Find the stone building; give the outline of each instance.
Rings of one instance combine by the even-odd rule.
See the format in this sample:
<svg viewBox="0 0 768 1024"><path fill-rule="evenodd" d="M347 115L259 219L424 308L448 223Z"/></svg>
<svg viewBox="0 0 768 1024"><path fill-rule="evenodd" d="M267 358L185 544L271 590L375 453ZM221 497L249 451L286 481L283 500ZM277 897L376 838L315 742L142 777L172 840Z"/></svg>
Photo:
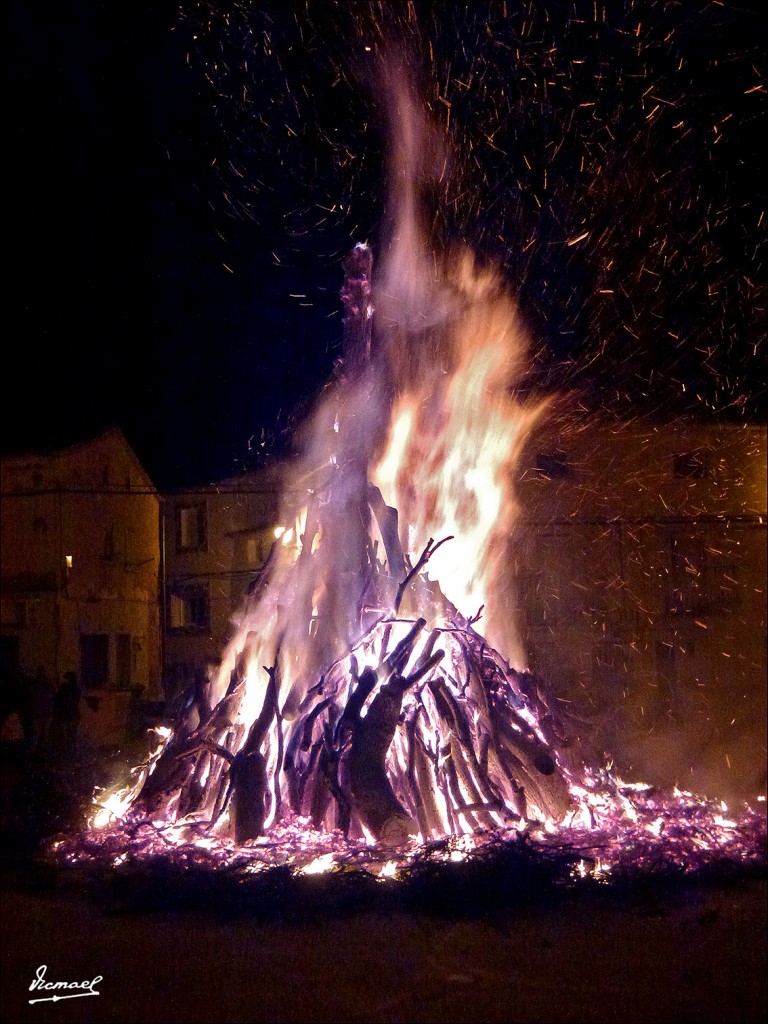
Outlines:
<svg viewBox="0 0 768 1024"><path fill-rule="evenodd" d="M170 698L194 683L197 676L203 679L210 666L216 664L233 629L234 618L244 605L248 589L267 557L275 538L280 491L280 469L276 468L247 473L212 484L167 495L164 501L162 538L164 556L162 580L165 645L166 695Z"/></svg>
<svg viewBox="0 0 768 1024"><path fill-rule="evenodd" d="M0 467L2 481L1 548L2 553L0 647L5 688L18 673L29 678L42 671L55 686L66 672L75 672L83 691L80 733L102 743L120 740L125 733L131 708L138 700L157 700L163 694L159 621L160 497L120 429L113 429L93 439L49 454L28 454L2 458Z"/></svg>
<svg viewBox="0 0 768 1024"><path fill-rule="evenodd" d="M511 592L531 667L545 679L559 709L572 713L572 729L631 776L734 798L765 792L766 725L766 427L682 421L621 423L581 416L570 410L546 419L530 438L519 471L520 527L510 555Z"/></svg>

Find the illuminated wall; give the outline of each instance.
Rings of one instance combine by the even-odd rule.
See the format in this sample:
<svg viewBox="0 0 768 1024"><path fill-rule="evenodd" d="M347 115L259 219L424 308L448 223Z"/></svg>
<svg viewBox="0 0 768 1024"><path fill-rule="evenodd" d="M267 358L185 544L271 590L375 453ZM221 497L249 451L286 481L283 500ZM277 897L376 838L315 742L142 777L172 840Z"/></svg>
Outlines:
<svg viewBox="0 0 768 1024"><path fill-rule="evenodd" d="M599 753L607 750L626 774L728 797L751 796L765 788L766 711L766 428L681 422L621 424L569 416L550 419L530 441L517 487L523 518L521 536L510 548L511 604L517 595L531 667L547 680L558 707L572 714L572 728Z"/></svg>
<svg viewBox="0 0 768 1024"><path fill-rule="evenodd" d="M29 455L2 459L2 639L5 663L17 660L20 671L31 676L41 667L55 684L66 671L75 671L82 685L99 695L102 706L114 701L111 692L140 693L143 699L156 699L161 691L159 612L159 495L120 430L112 430L95 439L48 455Z"/></svg>

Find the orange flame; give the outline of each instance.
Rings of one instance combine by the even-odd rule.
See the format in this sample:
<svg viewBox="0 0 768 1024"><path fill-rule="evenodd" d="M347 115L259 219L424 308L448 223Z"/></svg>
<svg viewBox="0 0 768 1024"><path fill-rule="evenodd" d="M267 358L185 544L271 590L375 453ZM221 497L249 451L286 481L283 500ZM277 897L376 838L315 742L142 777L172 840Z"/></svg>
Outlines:
<svg viewBox="0 0 768 1024"><path fill-rule="evenodd" d="M449 270L449 286L443 293L445 313L433 346L434 362L427 372L412 375L411 351L402 345L390 346L398 395L394 406L385 450L372 475L388 503L399 509L405 549L416 554L433 538L453 537L431 559L427 570L454 605L472 613L486 605L485 635L520 668L525 660L508 615L493 615L500 587L506 543L512 531L517 510L511 484L518 455L532 425L545 406L522 403L514 392L528 366L526 339L516 307L493 272L476 270L471 254L464 253Z"/></svg>

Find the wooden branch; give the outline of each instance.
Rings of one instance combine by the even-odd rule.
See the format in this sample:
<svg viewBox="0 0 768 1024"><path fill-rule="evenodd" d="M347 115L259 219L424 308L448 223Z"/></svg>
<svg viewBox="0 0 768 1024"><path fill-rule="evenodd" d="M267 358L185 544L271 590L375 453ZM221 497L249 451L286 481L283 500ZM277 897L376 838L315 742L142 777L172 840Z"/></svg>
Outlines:
<svg viewBox="0 0 768 1024"><path fill-rule="evenodd" d="M283 720L279 707L278 695L279 691L276 687L274 700L277 737L277 755L274 770L273 782L275 801L275 807L273 819L276 822L282 818L282 793L280 781L284 755Z"/></svg>
<svg viewBox="0 0 768 1024"><path fill-rule="evenodd" d="M278 691L277 671L276 666L271 667L263 666L269 678L262 709L258 717L254 722L242 750L246 754L254 753L260 749L273 718L277 715L278 705L277 695Z"/></svg>
<svg viewBox="0 0 768 1024"><path fill-rule="evenodd" d="M419 664L414 670L406 679L407 688L413 685L427 675L438 665L445 655L445 651L440 649L430 654L425 660L421 660Z"/></svg>
<svg viewBox="0 0 768 1024"><path fill-rule="evenodd" d="M456 765L453 756L451 745L449 743L449 752L444 761L444 769L449 791L452 797L454 811L457 815L462 813L469 828L475 832L478 828L478 823L472 812L466 809L466 801L461 791Z"/></svg>
<svg viewBox="0 0 768 1024"><path fill-rule="evenodd" d="M430 538L415 566L410 571L403 580L398 589L395 601L394 609L396 615L399 611L400 606L404 594L409 584L421 571L435 552L446 542L453 539L453 534L444 538L435 544L432 538Z"/></svg>
<svg viewBox="0 0 768 1024"><path fill-rule="evenodd" d="M284 768L286 772L291 772L296 767L296 756L299 751L308 751L311 745L311 737L315 722L318 717L332 703L332 698L328 697L318 703L305 717L297 719L287 745L284 760Z"/></svg>
<svg viewBox="0 0 768 1024"><path fill-rule="evenodd" d="M267 771L267 760L260 750L272 720L278 713L278 692L277 669L264 667L270 678L261 712L255 721L241 750L234 755L224 748L206 741L206 745L229 761L230 795L233 804L235 835L236 841L240 844L263 835L268 808L269 781Z"/></svg>
<svg viewBox="0 0 768 1024"><path fill-rule="evenodd" d="M268 780L265 757L259 752L246 752L240 751L235 757L230 770L233 792L233 800L235 831L235 837L238 845L263 835L267 809Z"/></svg>
<svg viewBox="0 0 768 1024"><path fill-rule="evenodd" d="M386 505L379 488L369 484L368 491L368 500L382 537L386 554L389 574L395 578L401 578L406 572L406 564L399 536L398 514L397 509Z"/></svg>
<svg viewBox="0 0 768 1024"><path fill-rule="evenodd" d="M136 802L137 807L146 813L151 815L164 808L166 803L174 793L183 789L195 768L195 758L201 750L200 744L194 735L174 743L175 736L171 738L159 758L152 772L145 780Z"/></svg>
<svg viewBox="0 0 768 1024"><path fill-rule="evenodd" d="M572 805L572 800L563 776L557 770L556 763L547 748L537 740L533 743L528 736L515 732L498 709L493 709L492 716L496 740L495 749L502 764L509 773L509 777L525 789L526 799L535 803L544 814L559 820Z"/></svg>
<svg viewBox="0 0 768 1024"><path fill-rule="evenodd" d="M419 634L427 623L425 619L419 617L406 635L396 646L392 652L381 662L377 670L377 677L387 676L394 671L399 671L409 658Z"/></svg>
<svg viewBox="0 0 768 1024"><path fill-rule="evenodd" d="M337 749L346 743L359 717L366 700L379 681L376 672L367 666L361 674L354 690L349 699L337 724L334 743Z"/></svg>
<svg viewBox="0 0 768 1024"><path fill-rule="evenodd" d="M432 834L443 832L443 824L434 795L434 788L437 783L435 764L430 758L420 735L415 734L414 755L415 783L421 798L421 802L427 831L422 830L422 834L425 841Z"/></svg>

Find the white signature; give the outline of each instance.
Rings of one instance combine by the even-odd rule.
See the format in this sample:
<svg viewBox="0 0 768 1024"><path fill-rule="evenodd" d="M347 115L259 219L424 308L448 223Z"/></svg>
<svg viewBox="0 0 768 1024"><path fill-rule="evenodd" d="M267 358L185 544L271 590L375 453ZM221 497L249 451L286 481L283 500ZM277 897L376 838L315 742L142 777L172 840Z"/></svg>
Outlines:
<svg viewBox="0 0 768 1024"><path fill-rule="evenodd" d="M103 980L103 976L99 975L90 980L76 981L45 981L47 965L39 965L35 977L29 987L30 992L35 990L44 991L57 990L56 994L41 996L29 1000L30 1004L46 1001L57 1001L85 996L92 996L101 994L94 987ZM66 990L64 994L57 994L63 990Z"/></svg>

